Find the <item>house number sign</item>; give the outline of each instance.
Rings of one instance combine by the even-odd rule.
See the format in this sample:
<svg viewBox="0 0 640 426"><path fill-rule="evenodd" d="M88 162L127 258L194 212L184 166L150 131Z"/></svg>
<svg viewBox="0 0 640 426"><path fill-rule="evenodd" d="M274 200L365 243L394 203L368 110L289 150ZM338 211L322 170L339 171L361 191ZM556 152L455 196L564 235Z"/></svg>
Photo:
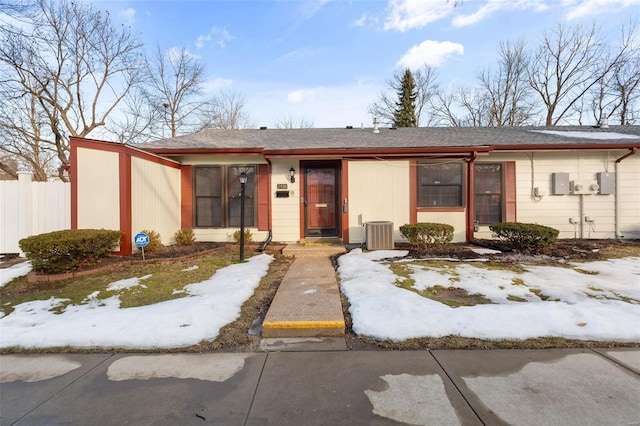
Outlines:
<svg viewBox="0 0 640 426"><path fill-rule="evenodd" d="M288 189L288 184L277 184L277 189Z"/></svg>

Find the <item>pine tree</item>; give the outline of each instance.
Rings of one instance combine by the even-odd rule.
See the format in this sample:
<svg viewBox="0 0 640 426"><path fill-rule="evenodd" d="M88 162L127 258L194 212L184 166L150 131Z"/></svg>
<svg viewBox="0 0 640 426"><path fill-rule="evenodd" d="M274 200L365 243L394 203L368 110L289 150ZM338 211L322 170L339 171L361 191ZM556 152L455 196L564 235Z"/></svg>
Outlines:
<svg viewBox="0 0 640 426"><path fill-rule="evenodd" d="M415 111L415 105L417 94L414 80L411 71L407 68L402 79L400 90L398 92L398 102L396 103L397 107L394 116L394 127L417 127L417 121Z"/></svg>

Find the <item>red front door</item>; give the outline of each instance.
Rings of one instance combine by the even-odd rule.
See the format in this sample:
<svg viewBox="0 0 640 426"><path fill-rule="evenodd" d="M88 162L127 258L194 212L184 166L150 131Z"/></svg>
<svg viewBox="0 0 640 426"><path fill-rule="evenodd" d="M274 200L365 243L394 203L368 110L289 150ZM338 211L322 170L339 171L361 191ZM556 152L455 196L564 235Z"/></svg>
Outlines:
<svg viewBox="0 0 640 426"><path fill-rule="evenodd" d="M337 191L338 175L338 168L331 166L309 166L305 168L305 189L304 201L305 237L334 237L338 236L338 195Z"/></svg>

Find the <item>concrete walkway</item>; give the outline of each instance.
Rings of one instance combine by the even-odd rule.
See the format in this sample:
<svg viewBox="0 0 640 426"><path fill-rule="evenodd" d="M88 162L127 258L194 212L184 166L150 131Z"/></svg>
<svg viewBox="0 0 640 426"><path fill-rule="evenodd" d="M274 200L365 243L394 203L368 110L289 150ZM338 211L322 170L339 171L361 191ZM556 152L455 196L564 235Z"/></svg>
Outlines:
<svg viewBox="0 0 640 426"><path fill-rule="evenodd" d="M232 425L458 425L637 425L640 421L640 349L569 349L563 350L266 352L254 353L166 354L108 354L0 355L0 425L47 425L52 424L97 425L196 425L209 424Z"/></svg>
<svg viewBox="0 0 640 426"><path fill-rule="evenodd" d="M336 254L345 252L345 247L340 244L318 245L302 245L297 244L287 246L283 251L283 255L296 257L294 261L285 275L266 315L262 325L262 336L267 338L282 337L315 337L338 336L344 335L345 325L336 273L330 261L330 256Z"/></svg>

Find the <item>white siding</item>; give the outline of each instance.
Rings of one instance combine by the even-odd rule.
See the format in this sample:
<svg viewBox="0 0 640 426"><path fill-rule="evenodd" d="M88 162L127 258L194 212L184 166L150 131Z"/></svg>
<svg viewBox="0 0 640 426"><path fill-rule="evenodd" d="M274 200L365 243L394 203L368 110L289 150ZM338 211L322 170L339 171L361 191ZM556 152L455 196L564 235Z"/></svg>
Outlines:
<svg viewBox="0 0 640 426"><path fill-rule="evenodd" d="M180 170L144 159L133 157L131 163L132 236L143 230L152 230L159 233L164 245L176 243L172 236L181 226L180 195Z"/></svg>
<svg viewBox="0 0 640 426"><path fill-rule="evenodd" d="M466 233L465 222L466 216L465 212L418 212L417 220L419 222L445 223L454 226L454 235L453 242L466 242Z"/></svg>
<svg viewBox="0 0 640 426"><path fill-rule="evenodd" d="M382 221L392 221L394 225L394 240L401 241L402 237L398 230L399 227L410 222L410 195L409 191L410 181L410 161L350 161L348 165L349 221L349 241L354 243L362 240L362 229L361 222Z"/></svg>
<svg viewBox="0 0 640 426"><path fill-rule="evenodd" d="M120 230L119 169L119 153L83 148L77 148L77 168L76 172L77 192L77 225L78 229L103 229Z"/></svg>
<svg viewBox="0 0 640 426"><path fill-rule="evenodd" d="M568 173L570 181L595 182L597 172L615 172L615 159L625 155L625 151L614 152L575 152L492 154L481 162L491 162L516 161L516 184L517 222L534 223L552 227L560 231L559 238L615 238L615 195L592 194L588 195L552 195L552 173ZM620 185L616 192L621 201L620 221L621 229L626 238L638 238L640 234L640 155L635 155L624 160L619 164ZM479 238L490 238L490 231L485 225L474 235ZM540 200L532 197L532 188L540 187L546 194ZM582 222L575 225L569 222L569 218L582 218ZM596 221L590 224L583 221L587 215Z"/></svg>
<svg viewBox="0 0 640 426"><path fill-rule="evenodd" d="M300 223L302 219L300 215L301 191L301 182L299 162L297 160L283 159L275 159L272 161L271 190L272 222L273 240L283 242L293 242L298 241L301 237L300 232ZM277 184L286 184L289 191L289 198L276 198ZM296 176L296 182L290 183L289 178L289 170L292 166L297 171Z"/></svg>

